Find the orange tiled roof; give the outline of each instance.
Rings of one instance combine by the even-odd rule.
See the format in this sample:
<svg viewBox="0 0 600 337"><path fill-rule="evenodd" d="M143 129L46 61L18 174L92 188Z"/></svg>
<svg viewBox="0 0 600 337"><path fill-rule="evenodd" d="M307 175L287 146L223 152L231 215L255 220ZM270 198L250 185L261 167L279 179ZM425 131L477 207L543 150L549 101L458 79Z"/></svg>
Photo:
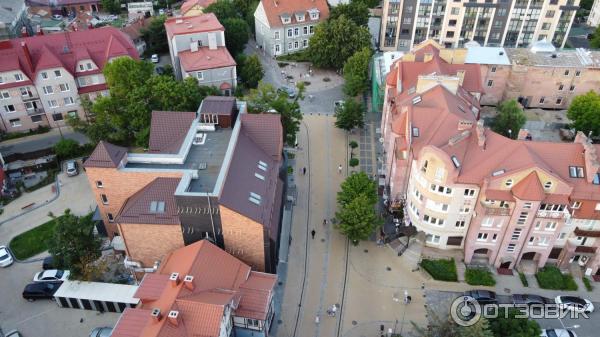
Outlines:
<svg viewBox="0 0 600 337"><path fill-rule="evenodd" d="M522 200L531 200L540 201L544 199L545 195L544 190L540 182L538 175L536 171L533 171L515 185L512 189L512 193L518 198Z"/></svg>
<svg viewBox="0 0 600 337"><path fill-rule="evenodd" d="M166 32L170 40L175 35L191 34L192 33L216 31L224 31L224 28L213 13L208 13L196 16L176 18L177 17L170 18L166 20L165 24Z"/></svg>
<svg viewBox="0 0 600 337"><path fill-rule="evenodd" d="M283 26L281 18L282 15L289 15L291 18L291 24L298 24L295 17L295 13L304 13L305 15L304 23L309 24L313 23L314 24L323 21L329 17L329 8L327 2L324 0L261 0L261 3L265 11L270 28ZM319 13L319 19L312 21L307 11L311 9L318 9Z"/></svg>

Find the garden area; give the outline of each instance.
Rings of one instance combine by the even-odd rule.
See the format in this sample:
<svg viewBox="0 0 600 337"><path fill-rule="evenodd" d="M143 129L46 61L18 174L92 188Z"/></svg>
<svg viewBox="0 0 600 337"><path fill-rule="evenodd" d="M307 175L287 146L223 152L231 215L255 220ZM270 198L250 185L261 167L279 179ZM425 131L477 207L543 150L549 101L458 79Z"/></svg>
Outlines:
<svg viewBox="0 0 600 337"><path fill-rule="evenodd" d="M441 281L457 282L458 280L455 261L454 259L447 260L445 259L440 259L436 260L432 259L423 259L420 264L421 267L431 275L433 279Z"/></svg>
<svg viewBox="0 0 600 337"><path fill-rule="evenodd" d="M19 260L24 260L41 253L49 249L49 239L53 236L56 225L56 219L53 219L41 225L23 233L15 237L10 241L9 246L15 257Z"/></svg>
<svg viewBox="0 0 600 337"><path fill-rule="evenodd" d="M535 276L537 280L539 285L541 289L564 290L570 290L574 291L578 289L578 287L574 280L572 275L568 274L563 274L560 269L554 266L549 266L542 268L537 272Z"/></svg>
<svg viewBox="0 0 600 337"><path fill-rule="evenodd" d="M489 270L481 268L468 268L465 272L465 281L470 285L495 286L496 282L492 274Z"/></svg>

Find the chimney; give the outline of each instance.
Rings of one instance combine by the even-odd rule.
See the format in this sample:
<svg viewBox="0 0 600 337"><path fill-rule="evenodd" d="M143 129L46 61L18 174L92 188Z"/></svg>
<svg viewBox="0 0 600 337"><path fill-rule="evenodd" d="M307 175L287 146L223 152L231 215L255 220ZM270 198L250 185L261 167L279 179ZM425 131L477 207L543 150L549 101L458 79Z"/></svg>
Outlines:
<svg viewBox="0 0 600 337"><path fill-rule="evenodd" d="M171 310L168 315L168 322L175 326L178 326L179 322L179 312L175 310Z"/></svg>
<svg viewBox="0 0 600 337"><path fill-rule="evenodd" d="M174 272L173 274L172 272L169 278L169 279L174 287L175 286L179 285L180 282L179 273Z"/></svg>
<svg viewBox="0 0 600 337"><path fill-rule="evenodd" d="M480 147L484 147L485 149L485 145L486 137L484 133L485 132L483 120L479 120L477 123L476 129L476 133L478 141L478 146Z"/></svg>
<svg viewBox="0 0 600 337"><path fill-rule="evenodd" d="M471 129L473 126L473 121L467 120L460 120L458 123L458 129L459 131Z"/></svg>
<svg viewBox="0 0 600 337"><path fill-rule="evenodd" d="M162 316L159 308L153 308L151 314L152 319L156 321L157 322L161 320Z"/></svg>
<svg viewBox="0 0 600 337"><path fill-rule="evenodd" d="M193 281L194 277L190 275L186 275L184 278L184 286L191 291L193 291L195 286Z"/></svg>
<svg viewBox="0 0 600 337"><path fill-rule="evenodd" d="M26 61L30 71L33 71L34 68L33 67L32 59L27 45L25 41L22 41L21 44L23 52L25 56Z"/></svg>
<svg viewBox="0 0 600 337"><path fill-rule="evenodd" d="M41 25L37 25L36 30L36 35L40 36L43 35L44 35L42 29L41 30Z"/></svg>

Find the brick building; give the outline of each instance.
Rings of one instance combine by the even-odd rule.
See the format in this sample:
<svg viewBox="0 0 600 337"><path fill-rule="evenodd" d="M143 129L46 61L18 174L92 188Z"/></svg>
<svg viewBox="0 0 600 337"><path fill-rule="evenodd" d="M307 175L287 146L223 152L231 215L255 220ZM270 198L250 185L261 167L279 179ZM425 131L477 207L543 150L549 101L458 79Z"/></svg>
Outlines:
<svg viewBox="0 0 600 337"><path fill-rule="evenodd" d="M142 303L136 308L128 308L123 312L112 333L112 337L137 337L200 336L213 337L246 336L267 337L273 321L274 313L274 288L277 279L275 275L253 271L250 266L220 249L205 239L174 251L166 256L156 271L145 275L135 295Z"/></svg>
<svg viewBox="0 0 600 337"><path fill-rule="evenodd" d="M226 97L206 97L197 112L153 112L148 153L128 153L126 149L104 142L100 143L85 164L88 178L110 237L120 235L124 241L128 257L144 266L151 266L174 249L205 239L210 240L259 271L275 271L279 244L279 232L283 203L286 173L283 166L283 132L278 114L249 115L245 113L245 103Z"/></svg>
<svg viewBox="0 0 600 337"><path fill-rule="evenodd" d="M110 27L104 27L99 29L43 35L0 41L0 130L8 133L25 131L36 128L40 125L54 127L65 125L66 116L79 116L82 120L86 118L81 102L81 96L93 100L100 95L108 95L108 89L102 72L105 65L113 59L120 57L139 58L138 54L130 39L117 29Z"/></svg>
<svg viewBox="0 0 600 337"><path fill-rule="evenodd" d="M600 166L597 157L598 146L592 143L580 132L573 143L555 143L508 139L485 127L479 117L479 97L484 90L481 84L482 68L479 64L450 64L441 56L448 57L432 44L424 44L395 63L387 78L386 93L381 126L384 140L383 171L385 175L385 190L392 209L405 206L405 223L425 233L427 246L445 250L463 250L465 263L488 263L498 268L532 270L549 262L590 275L599 275L600 256L598 252L600 232Z"/></svg>

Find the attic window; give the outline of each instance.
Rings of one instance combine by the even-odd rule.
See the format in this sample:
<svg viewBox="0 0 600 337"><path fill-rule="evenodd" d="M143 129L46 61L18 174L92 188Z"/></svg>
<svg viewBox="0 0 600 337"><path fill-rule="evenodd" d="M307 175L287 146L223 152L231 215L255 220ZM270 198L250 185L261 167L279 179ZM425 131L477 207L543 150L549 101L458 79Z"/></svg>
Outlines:
<svg viewBox="0 0 600 337"><path fill-rule="evenodd" d="M164 213L165 209L165 202L163 201L152 201L150 204L150 212L153 213Z"/></svg>
<svg viewBox="0 0 600 337"><path fill-rule="evenodd" d="M492 174L492 176L496 177L497 176L501 175L505 173L505 170L503 169L499 169L501 170L494 171Z"/></svg>
<svg viewBox="0 0 600 337"><path fill-rule="evenodd" d="M261 203L261 196L253 192L250 192L249 201L257 205L260 205Z"/></svg>
<svg viewBox="0 0 600 337"><path fill-rule="evenodd" d="M303 22L305 17L304 13L297 13L296 16L296 20L299 22Z"/></svg>
<svg viewBox="0 0 600 337"><path fill-rule="evenodd" d="M255 175L255 177L259 179L264 181L265 179L266 178L262 175L258 173L253 174Z"/></svg>
<svg viewBox="0 0 600 337"><path fill-rule="evenodd" d="M575 166L569 166L569 176L572 178L583 178L584 176L584 171L583 167Z"/></svg>
<svg viewBox="0 0 600 337"><path fill-rule="evenodd" d="M421 96L417 96L412 99L412 103L413 105L417 104L422 101L422 100Z"/></svg>
<svg viewBox="0 0 600 337"><path fill-rule="evenodd" d="M266 171L268 167L268 164L262 161L259 161L258 164L258 168L262 170L262 171Z"/></svg>
<svg viewBox="0 0 600 337"><path fill-rule="evenodd" d="M413 87L409 88L408 93L408 94L412 94L416 92L416 89L414 85Z"/></svg>
<svg viewBox="0 0 600 337"><path fill-rule="evenodd" d="M595 185L600 185L600 173L596 173L594 176L592 183Z"/></svg>
<svg viewBox="0 0 600 337"><path fill-rule="evenodd" d="M420 128L414 127L412 129L412 136L415 137L419 137L420 134L419 129Z"/></svg>
<svg viewBox="0 0 600 337"><path fill-rule="evenodd" d="M460 162L457 157L453 155L452 157L451 155L451 158L453 165L457 168L461 167L460 166Z"/></svg>

